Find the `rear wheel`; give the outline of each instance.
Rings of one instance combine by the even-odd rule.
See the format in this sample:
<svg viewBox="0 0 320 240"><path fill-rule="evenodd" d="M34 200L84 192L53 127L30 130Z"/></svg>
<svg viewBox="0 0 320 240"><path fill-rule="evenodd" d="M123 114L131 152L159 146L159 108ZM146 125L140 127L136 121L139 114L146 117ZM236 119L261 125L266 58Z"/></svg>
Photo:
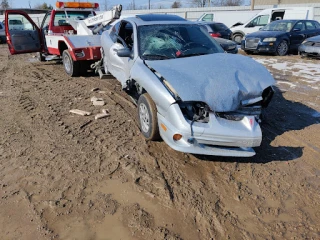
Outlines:
<svg viewBox="0 0 320 240"><path fill-rule="evenodd" d="M80 75L80 63L77 61L73 61L73 60L68 50L64 50L62 55L62 59L65 70L68 75L72 77L75 77Z"/></svg>
<svg viewBox="0 0 320 240"><path fill-rule="evenodd" d="M160 138L159 130L158 126L157 113L156 105L155 104L148 93L144 93L139 97L137 107L138 105L138 115L140 128L142 133L147 140L156 140Z"/></svg>
<svg viewBox="0 0 320 240"><path fill-rule="evenodd" d="M243 34L239 33L235 33L235 35L234 33L232 37L233 41L234 41L238 44L241 44L241 42L243 38Z"/></svg>
<svg viewBox="0 0 320 240"><path fill-rule="evenodd" d="M276 49L276 54L279 56L284 56L288 53L289 49L289 46L287 42L288 41L282 40L279 44Z"/></svg>

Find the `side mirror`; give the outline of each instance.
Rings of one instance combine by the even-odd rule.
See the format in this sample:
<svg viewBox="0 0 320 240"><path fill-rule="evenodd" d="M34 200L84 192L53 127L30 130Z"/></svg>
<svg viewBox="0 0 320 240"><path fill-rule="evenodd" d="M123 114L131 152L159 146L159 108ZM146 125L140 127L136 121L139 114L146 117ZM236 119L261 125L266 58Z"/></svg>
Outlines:
<svg viewBox="0 0 320 240"><path fill-rule="evenodd" d="M120 57L128 57L133 58L133 56L132 51L128 48L122 48L124 49L120 49L117 51L117 55Z"/></svg>
<svg viewBox="0 0 320 240"><path fill-rule="evenodd" d="M251 23L247 24L246 28L247 27L251 28L254 27L254 24L250 22Z"/></svg>
<svg viewBox="0 0 320 240"><path fill-rule="evenodd" d="M302 30L299 28L295 28L294 27L293 32L300 32Z"/></svg>

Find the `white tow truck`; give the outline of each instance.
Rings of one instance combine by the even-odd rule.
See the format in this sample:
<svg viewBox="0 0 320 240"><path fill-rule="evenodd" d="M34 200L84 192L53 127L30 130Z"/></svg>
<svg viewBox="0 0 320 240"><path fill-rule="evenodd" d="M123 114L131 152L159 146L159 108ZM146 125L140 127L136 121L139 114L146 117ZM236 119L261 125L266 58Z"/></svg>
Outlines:
<svg viewBox="0 0 320 240"><path fill-rule="evenodd" d="M10 53L13 55L26 53L37 52L40 61L62 59L66 73L71 76L78 76L89 69L92 64L98 62L102 58L101 53L101 36L98 34L111 23L120 17L122 9L122 5L117 5L111 10L96 14L95 10L99 8L99 3L79 2L62 2L58 1L56 4L56 9L47 12L39 29L26 12L15 10L7 10L5 14L6 38ZM12 19L18 19L23 23L23 28L19 29L8 28ZM101 69L99 72L102 74Z"/></svg>

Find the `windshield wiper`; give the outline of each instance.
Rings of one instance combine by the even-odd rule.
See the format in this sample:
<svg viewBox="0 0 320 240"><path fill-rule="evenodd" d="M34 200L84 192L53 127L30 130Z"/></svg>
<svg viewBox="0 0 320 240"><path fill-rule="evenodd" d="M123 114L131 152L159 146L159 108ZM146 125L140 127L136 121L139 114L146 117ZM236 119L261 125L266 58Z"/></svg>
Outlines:
<svg viewBox="0 0 320 240"><path fill-rule="evenodd" d="M141 56L144 58L142 59L146 59L144 60L149 59L158 60L171 59L171 58L165 55L157 54L145 54Z"/></svg>
<svg viewBox="0 0 320 240"><path fill-rule="evenodd" d="M189 54L182 54L178 57L180 58L194 56L206 55L209 53L191 53Z"/></svg>

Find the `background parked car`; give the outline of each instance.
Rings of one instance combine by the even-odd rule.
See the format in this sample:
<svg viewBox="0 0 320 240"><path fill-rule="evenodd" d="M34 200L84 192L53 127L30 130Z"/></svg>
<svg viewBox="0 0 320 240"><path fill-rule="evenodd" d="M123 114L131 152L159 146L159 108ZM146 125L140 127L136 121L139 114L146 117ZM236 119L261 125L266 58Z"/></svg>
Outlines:
<svg viewBox="0 0 320 240"><path fill-rule="evenodd" d="M223 23L213 22L200 22L199 25L201 26L215 39L226 52L230 53L237 54L238 52L237 44L234 41L228 40L231 39L231 30L224 25ZM216 30L220 30L220 32L218 31Z"/></svg>
<svg viewBox="0 0 320 240"><path fill-rule="evenodd" d="M319 57L320 57L320 35L313 37L307 39L300 45L298 50L300 55L302 56Z"/></svg>
<svg viewBox="0 0 320 240"><path fill-rule="evenodd" d="M245 52L250 53L254 52L258 53L262 52L273 53L280 56L286 55L290 51L297 52L299 46L306 38L318 35L320 34L320 26L319 22L312 20L279 20L270 23L259 30L261 31L256 32L246 35L242 42L241 47Z"/></svg>
<svg viewBox="0 0 320 240"><path fill-rule="evenodd" d="M238 52L238 48L236 42L234 42L234 41L221 38L214 38L227 53L237 54Z"/></svg>
<svg viewBox="0 0 320 240"><path fill-rule="evenodd" d="M228 39L231 39L232 33L232 32L227 26L222 23L216 22L199 22L199 25L204 26L212 37L216 37Z"/></svg>
<svg viewBox="0 0 320 240"><path fill-rule="evenodd" d="M6 41L5 28L3 23L1 21L0 24L0 43L5 43Z"/></svg>

